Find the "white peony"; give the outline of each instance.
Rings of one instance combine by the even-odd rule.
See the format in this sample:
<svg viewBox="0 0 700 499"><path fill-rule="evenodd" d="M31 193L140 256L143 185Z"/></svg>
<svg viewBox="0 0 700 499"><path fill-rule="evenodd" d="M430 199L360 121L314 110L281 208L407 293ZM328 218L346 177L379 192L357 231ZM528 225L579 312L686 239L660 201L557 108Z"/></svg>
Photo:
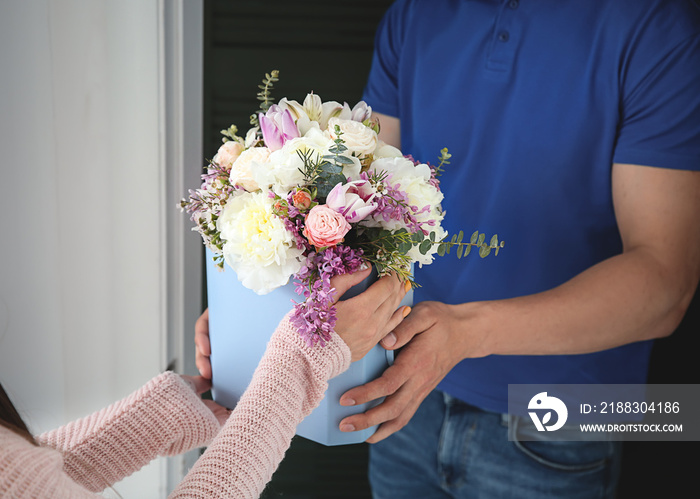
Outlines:
<svg viewBox="0 0 700 499"><path fill-rule="evenodd" d="M418 221L422 223L424 229L430 232L434 228L426 223L432 219L437 224L442 222L444 215L440 206L444 197L442 192L429 182L431 175L430 167L424 163L416 165L411 161L403 157L388 157L375 160L370 166L369 172L387 172L389 182L393 185L398 185L402 191L406 192L410 205L417 206L419 211L426 206L430 206L430 210L419 213L416 217ZM390 230L395 230L402 227L400 221L387 221L377 219L378 224Z"/></svg>
<svg viewBox="0 0 700 499"><path fill-rule="evenodd" d="M317 129L310 129L305 136L287 141L282 148L270 154L268 167L257 171L255 178L259 185L271 189L277 194L283 197L295 187L306 185L303 169L303 161L299 153L311 154L312 161L329 153L328 149L334 144Z"/></svg>
<svg viewBox="0 0 700 499"><path fill-rule="evenodd" d="M357 156L373 154L379 141L375 131L359 122L348 119L333 118L329 118L328 125L328 131L332 139L337 139L335 128L337 125L342 133L341 137L349 151Z"/></svg>
<svg viewBox="0 0 700 499"><path fill-rule="evenodd" d="M254 193L244 193L231 197L225 206L218 220L217 226L224 241L223 252L226 263L233 269L244 286L260 294L265 294L276 288L286 284L291 276L301 269L304 251L297 248L294 235L287 230L282 220L273 214L273 200L264 191Z"/></svg>
<svg viewBox="0 0 700 499"><path fill-rule="evenodd" d="M229 179L231 184L240 186L248 192L252 192L260 189L260 185L256 180L256 176L258 171L266 168L270 154L269 148L264 147L256 147L247 149L241 153L237 160L232 164Z"/></svg>

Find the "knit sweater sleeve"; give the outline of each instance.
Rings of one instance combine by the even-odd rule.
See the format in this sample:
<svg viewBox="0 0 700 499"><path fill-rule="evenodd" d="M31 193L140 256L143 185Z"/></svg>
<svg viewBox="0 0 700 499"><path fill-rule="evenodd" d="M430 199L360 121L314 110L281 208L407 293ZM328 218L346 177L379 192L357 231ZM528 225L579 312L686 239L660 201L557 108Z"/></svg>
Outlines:
<svg viewBox="0 0 700 499"><path fill-rule="evenodd" d="M167 371L153 379L138 391L98 412L36 437L41 446L56 448L63 456L63 470L74 481L91 491L100 491L135 472L159 455L173 455L208 444L220 429L217 419L179 375Z"/></svg>
<svg viewBox="0 0 700 499"><path fill-rule="evenodd" d="M258 498L282 459L293 438L297 426L321 401L327 388L328 380L346 370L350 366L351 353L344 341L334 333L324 347L309 347L285 317L273 335L248 387L221 431L170 497L194 499L229 498Z"/></svg>

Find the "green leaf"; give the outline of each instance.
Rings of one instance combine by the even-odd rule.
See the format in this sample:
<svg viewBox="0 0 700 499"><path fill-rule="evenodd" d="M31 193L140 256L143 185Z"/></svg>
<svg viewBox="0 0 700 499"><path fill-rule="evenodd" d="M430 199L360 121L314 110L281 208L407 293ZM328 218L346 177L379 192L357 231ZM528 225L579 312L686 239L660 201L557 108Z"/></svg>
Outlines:
<svg viewBox="0 0 700 499"><path fill-rule="evenodd" d="M430 232L429 237L431 242L435 242L436 234L435 232ZM422 232L419 233L422 234Z"/></svg>
<svg viewBox="0 0 700 499"><path fill-rule="evenodd" d="M446 245L444 244L439 244L437 250L437 254L442 257L443 256L445 255L446 249Z"/></svg>
<svg viewBox="0 0 700 499"><path fill-rule="evenodd" d="M354 163L351 159L345 156L339 155L332 158L336 161L334 162L345 165L353 165Z"/></svg>
<svg viewBox="0 0 700 499"><path fill-rule="evenodd" d="M452 243L450 244L455 244L457 237L457 235L453 235L450 242Z"/></svg>
<svg viewBox="0 0 700 499"><path fill-rule="evenodd" d="M479 254L481 258L484 258L490 254L491 248L487 246L481 246L479 250Z"/></svg>
<svg viewBox="0 0 700 499"><path fill-rule="evenodd" d="M461 245L458 247L457 254L457 258L460 259L461 259L463 254L464 248L465 247Z"/></svg>
<svg viewBox="0 0 700 499"><path fill-rule="evenodd" d="M491 239L490 242L489 246L492 248L496 248L498 245L498 238L496 234L494 234Z"/></svg>
<svg viewBox="0 0 700 499"><path fill-rule="evenodd" d="M479 246L483 245L485 238L485 234L483 233L481 233L478 238L477 243Z"/></svg>
<svg viewBox="0 0 700 499"><path fill-rule="evenodd" d="M464 251L464 256L470 255L468 254L471 252L472 246L466 246L465 253Z"/></svg>
<svg viewBox="0 0 700 499"><path fill-rule="evenodd" d="M479 234L478 230L471 235L470 242L472 244L476 244Z"/></svg>
<svg viewBox="0 0 700 499"><path fill-rule="evenodd" d="M457 241L455 242L459 243L462 243L464 234L462 230L460 230L458 234Z"/></svg>
<svg viewBox="0 0 700 499"><path fill-rule="evenodd" d="M425 255L430 249L432 245L432 243L427 239L426 238L419 246L419 250L421 254Z"/></svg>

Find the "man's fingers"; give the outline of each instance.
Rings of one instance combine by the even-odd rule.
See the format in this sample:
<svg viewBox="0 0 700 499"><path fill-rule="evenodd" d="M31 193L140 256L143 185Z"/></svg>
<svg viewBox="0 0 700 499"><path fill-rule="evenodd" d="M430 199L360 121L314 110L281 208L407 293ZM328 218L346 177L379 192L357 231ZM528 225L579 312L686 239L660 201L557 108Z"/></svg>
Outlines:
<svg viewBox="0 0 700 499"><path fill-rule="evenodd" d="M350 416L345 418L340 422L339 429L343 431L360 431L380 424L377 432L368 439L369 444L387 437L407 424L419 406L420 402L416 403L413 391L405 386L393 394L389 396L380 404L363 413Z"/></svg>
<svg viewBox="0 0 700 499"><path fill-rule="evenodd" d="M207 379L212 379L212 374L210 358L207 356L203 356L197 349L195 363L198 370L201 376Z"/></svg>
<svg viewBox="0 0 700 499"><path fill-rule="evenodd" d="M197 376L181 375L182 379L191 386L191 387L197 394L201 394L205 392L211 388L211 381L208 379L206 379L202 376Z"/></svg>
<svg viewBox="0 0 700 499"><path fill-rule="evenodd" d="M209 312L207 308L197 320L195 324L195 332L194 341L197 348L200 353L205 356L209 356L211 354L209 334Z"/></svg>
<svg viewBox="0 0 700 499"><path fill-rule="evenodd" d="M409 308L405 316L381 342L382 346L387 349L392 350L398 349L408 344L413 338L422 333L430 330L436 323L435 317L425 312L425 308L418 306L413 309Z"/></svg>
<svg viewBox="0 0 700 499"><path fill-rule="evenodd" d="M365 384L351 389L344 393L340 399L340 405L349 406L364 404L377 399L391 395L397 391L406 381L408 377L401 366L394 364L385 370L380 377Z"/></svg>
<svg viewBox="0 0 700 499"><path fill-rule="evenodd" d="M380 342L384 348L390 350L398 348L397 343L398 339L393 330L407 317L411 310L411 306L403 306L396 310L387 324L387 328L390 332L383 337Z"/></svg>
<svg viewBox="0 0 700 499"><path fill-rule="evenodd" d="M388 437L394 433L402 429L410 420L418 409L418 404L414 407L409 407L402 413L402 417L382 423L372 436L366 440L367 443L374 444Z"/></svg>
<svg viewBox="0 0 700 499"><path fill-rule="evenodd" d="M200 316L195 323L195 330L194 341L196 349L195 359L195 363L200 373L204 378L211 379L212 376L210 358L211 350L209 334L209 312L207 308Z"/></svg>

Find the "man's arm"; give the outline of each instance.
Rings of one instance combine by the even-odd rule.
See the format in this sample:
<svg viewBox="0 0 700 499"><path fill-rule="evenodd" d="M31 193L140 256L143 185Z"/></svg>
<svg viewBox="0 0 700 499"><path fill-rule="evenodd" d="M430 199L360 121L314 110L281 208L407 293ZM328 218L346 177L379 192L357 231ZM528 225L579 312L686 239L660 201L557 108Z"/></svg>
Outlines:
<svg viewBox="0 0 700 499"><path fill-rule="evenodd" d="M613 197L615 212L623 243L623 252L588 269L561 286L542 293L505 300L448 305L436 302L420 302L395 331L395 342L390 346L386 339L383 346L392 349L404 346L395 363L379 379L346 392L340 402L345 405L361 404L386 395L384 403L364 413L349 417L341 422L341 430L360 430L376 424L382 425L367 442L377 442L403 427L410 420L421 401L457 363L466 358L498 354L579 354L607 349L632 342L662 337L671 334L682 318L697 286L700 275L700 224L697 219L700 208L700 172L682 171L616 163L613 167Z"/></svg>
<svg viewBox="0 0 700 499"><path fill-rule="evenodd" d="M400 121L398 118L379 113L373 113L371 118L379 120L380 127L379 138L388 144L397 148L400 149L401 145L400 134Z"/></svg>

